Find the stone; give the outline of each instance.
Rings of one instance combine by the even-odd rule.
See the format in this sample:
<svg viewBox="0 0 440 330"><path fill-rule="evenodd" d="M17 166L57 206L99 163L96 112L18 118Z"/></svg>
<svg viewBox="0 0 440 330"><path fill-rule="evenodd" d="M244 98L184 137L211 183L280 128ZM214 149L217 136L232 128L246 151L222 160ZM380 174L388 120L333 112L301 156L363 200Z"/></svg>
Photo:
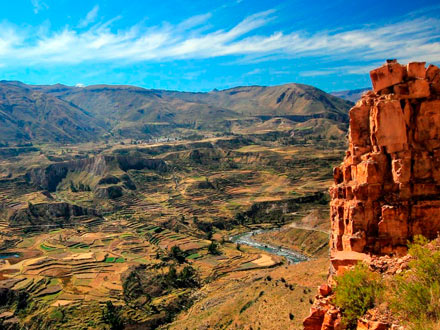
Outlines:
<svg viewBox="0 0 440 330"><path fill-rule="evenodd" d="M386 330L390 329L391 326L389 324L377 321L366 320L364 319L359 319L357 325L357 330Z"/></svg>
<svg viewBox="0 0 440 330"><path fill-rule="evenodd" d="M349 112L350 121L349 138L350 143L356 146L365 146L371 144L368 136L369 128L369 115L370 107L366 105L361 106L356 106L352 108Z"/></svg>
<svg viewBox="0 0 440 330"><path fill-rule="evenodd" d="M412 159L408 156L400 158L401 157L399 157L391 161L391 167L393 179L394 182L400 184L405 184L409 182L411 177L411 173Z"/></svg>
<svg viewBox="0 0 440 330"><path fill-rule="evenodd" d="M407 99L405 102L405 105L403 109L404 119L407 126L408 127L410 126L411 122L411 117L413 112L412 109L410 102Z"/></svg>
<svg viewBox="0 0 440 330"><path fill-rule="evenodd" d="M407 64L407 74L408 78L414 78L425 79L426 75L426 71L425 66L426 62L412 62Z"/></svg>
<svg viewBox="0 0 440 330"><path fill-rule="evenodd" d="M348 268L355 265L360 262L368 262L372 259L368 254L351 251L336 251L332 250L330 258L331 264L335 272L339 275L343 273Z"/></svg>
<svg viewBox="0 0 440 330"><path fill-rule="evenodd" d="M323 323L321 327L321 330L342 330L341 314L340 311L335 308L333 308L328 310L324 316Z"/></svg>
<svg viewBox="0 0 440 330"><path fill-rule="evenodd" d="M408 230L408 223L409 217L408 208L402 205L397 206L385 205L381 209L381 219L378 225L378 238L384 241L384 243L381 252L384 253L392 253L394 247L401 245L403 246L407 244Z"/></svg>
<svg viewBox="0 0 440 330"><path fill-rule="evenodd" d="M415 81L410 81L406 83L395 85L393 88L394 94L396 94L399 98L404 99L420 98L424 98L429 97L430 93L430 85L428 81L424 80L413 80Z"/></svg>
<svg viewBox="0 0 440 330"><path fill-rule="evenodd" d="M304 319L303 323L304 329L311 330L321 330L325 315L327 311L320 308L316 308L312 307L310 314L307 318Z"/></svg>
<svg viewBox="0 0 440 330"><path fill-rule="evenodd" d="M414 127L414 139L418 142L424 147L430 151L431 150L440 147L440 100L433 100L420 103L420 109L417 115Z"/></svg>
<svg viewBox="0 0 440 330"><path fill-rule="evenodd" d="M324 297L327 297L332 292L331 288L328 284L324 283L326 284L322 284L318 289L319 294Z"/></svg>
<svg viewBox="0 0 440 330"><path fill-rule="evenodd" d="M371 82L372 80L373 88L374 92L378 92L386 88L397 84L403 81L406 74L406 68L398 63L387 63L381 67L370 72Z"/></svg>
<svg viewBox="0 0 440 330"><path fill-rule="evenodd" d="M399 101L379 101L371 110L370 120L371 140L373 145L377 145L381 151L384 147L388 153L401 151L406 149L407 141L407 137L406 126L402 108Z"/></svg>
<svg viewBox="0 0 440 330"><path fill-rule="evenodd" d="M433 65L429 65L426 71L425 75L428 82L432 83L436 83L440 81L440 70L437 66Z"/></svg>

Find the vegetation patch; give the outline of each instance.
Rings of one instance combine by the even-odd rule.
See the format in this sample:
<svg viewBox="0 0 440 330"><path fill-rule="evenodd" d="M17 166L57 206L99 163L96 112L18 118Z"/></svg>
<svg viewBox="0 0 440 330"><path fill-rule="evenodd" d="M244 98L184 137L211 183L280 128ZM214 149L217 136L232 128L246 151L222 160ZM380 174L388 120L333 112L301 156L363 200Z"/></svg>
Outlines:
<svg viewBox="0 0 440 330"><path fill-rule="evenodd" d="M414 243L410 245L409 254L414 258L409 265L410 269L402 274L396 275L391 284L391 294L388 298L392 311L410 323L411 328L418 329L429 329L431 323L440 322L440 254L439 247L431 244L422 236L418 236L414 238Z"/></svg>
<svg viewBox="0 0 440 330"><path fill-rule="evenodd" d="M106 257L106 260L105 258L104 262L109 263L121 263L125 262L125 259L122 257Z"/></svg>
<svg viewBox="0 0 440 330"><path fill-rule="evenodd" d="M193 253L195 254L191 254L185 259L189 259L189 260L201 258L201 255L197 253Z"/></svg>
<svg viewBox="0 0 440 330"><path fill-rule="evenodd" d="M52 251L58 249L56 248L51 246L45 245L43 242L40 246L40 248L46 251Z"/></svg>
<svg viewBox="0 0 440 330"><path fill-rule="evenodd" d="M357 324L357 320L367 312L371 308L375 306L375 303L383 290L380 280L380 276L376 273L371 272L366 264L360 263L352 269L347 271L341 276L336 277L337 285L335 289L335 296L334 303L341 309L343 316L343 323L350 329L355 329Z"/></svg>

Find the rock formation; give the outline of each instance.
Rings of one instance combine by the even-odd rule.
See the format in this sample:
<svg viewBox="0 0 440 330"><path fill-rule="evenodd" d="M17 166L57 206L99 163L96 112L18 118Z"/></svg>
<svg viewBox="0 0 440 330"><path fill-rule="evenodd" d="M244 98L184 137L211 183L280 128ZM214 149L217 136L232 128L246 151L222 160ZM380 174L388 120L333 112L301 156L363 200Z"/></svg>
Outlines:
<svg viewBox="0 0 440 330"><path fill-rule="evenodd" d="M148 169L160 172L165 172L167 168L166 162L160 159L146 158L134 155L109 155L103 156L99 156L64 162L54 163L44 167L36 167L27 172L24 178L29 184L37 188L47 190L51 192L56 191L58 184L67 176L69 172L85 172L94 176L106 176L108 172L121 170L125 172L131 169L139 170L144 169ZM133 190L133 184L128 176L123 177L118 182L122 181L126 184L128 189ZM109 184L105 180L99 184Z"/></svg>
<svg viewBox="0 0 440 330"><path fill-rule="evenodd" d="M334 170L335 185L330 188L331 202L331 223L332 231L330 245L331 262L330 277L343 271L361 260L370 260L372 256L389 255L405 255L407 243L414 235L420 234L430 238L436 238L440 229L440 68L430 64L427 69L424 62L414 62L404 66L391 59L385 65L370 72L373 89L365 94L350 111L349 146L343 163ZM310 316L304 322L305 329L334 329L338 327L338 313L320 293L321 298L315 302Z"/></svg>

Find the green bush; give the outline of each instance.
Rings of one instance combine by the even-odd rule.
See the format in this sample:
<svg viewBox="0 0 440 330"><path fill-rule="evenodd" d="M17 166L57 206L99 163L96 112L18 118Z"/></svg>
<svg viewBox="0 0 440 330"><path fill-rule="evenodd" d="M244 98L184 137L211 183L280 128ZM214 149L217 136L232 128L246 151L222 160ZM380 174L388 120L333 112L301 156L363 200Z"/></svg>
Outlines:
<svg viewBox="0 0 440 330"><path fill-rule="evenodd" d="M349 329L357 327L356 326L357 319L365 314L368 309L374 307L375 302L382 292L382 286L379 275L369 271L367 265L360 263L352 269L347 271L342 275L335 278L337 283L335 290L334 304L341 309L343 322Z"/></svg>
<svg viewBox="0 0 440 330"><path fill-rule="evenodd" d="M120 330L124 329L124 323L120 315L118 308L115 307L111 301L107 301L104 309L102 312L102 321L107 324L109 325L111 330Z"/></svg>
<svg viewBox="0 0 440 330"><path fill-rule="evenodd" d="M427 329L424 325L428 322L435 322L440 320L440 252L427 247L428 241L423 237L419 236L414 238L414 243L409 246L409 254L415 258L409 264L409 270L395 277L391 284L392 292L390 296L390 305L392 310L411 323L414 328Z"/></svg>
<svg viewBox="0 0 440 330"><path fill-rule="evenodd" d="M219 251L219 246L217 242L212 241L210 245L208 247L208 252L213 255L220 255L221 253L220 249Z"/></svg>
<svg viewBox="0 0 440 330"><path fill-rule="evenodd" d="M175 260L180 264L185 263L186 261L187 253L181 250L180 247L176 246L173 246L170 251L169 253L169 257Z"/></svg>

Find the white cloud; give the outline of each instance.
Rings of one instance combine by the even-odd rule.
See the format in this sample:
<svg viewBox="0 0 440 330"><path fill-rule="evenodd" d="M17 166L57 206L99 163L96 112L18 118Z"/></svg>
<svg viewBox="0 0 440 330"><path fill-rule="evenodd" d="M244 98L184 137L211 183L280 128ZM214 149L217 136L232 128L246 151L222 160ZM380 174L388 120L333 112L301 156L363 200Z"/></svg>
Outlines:
<svg viewBox="0 0 440 330"><path fill-rule="evenodd" d="M261 69L258 68L254 69L244 74L245 76L258 75L262 73L264 71Z"/></svg>
<svg viewBox="0 0 440 330"><path fill-rule="evenodd" d="M299 74L300 76L307 77L312 77L321 76L332 75L338 72L336 71L338 70L324 69L322 70L318 70L304 71ZM369 72L367 71L363 71L362 73Z"/></svg>
<svg viewBox="0 0 440 330"><path fill-rule="evenodd" d="M177 26L181 29L184 30L199 26L204 23L211 18L212 14L210 13L205 13L207 14L198 15L191 17L190 18L185 20Z"/></svg>
<svg viewBox="0 0 440 330"><path fill-rule="evenodd" d="M413 60L425 60L429 62L440 62L440 43L438 39L440 32L440 20L436 18L421 18L403 21L383 26L370 26L339 32L319 32L310 34L300 31L285 33L281 31L265 34L259 32L260 28L268 26L269 22L275 19L273 10L250 15L230 29L200 29L200 25L208 25L211 14L198 15L190 18L177 25L166 24L148 27L138 24L123 30L112 31L111 26L113 20L106 23L96 24L84 30L67 27L59 31L51 31L47 29L24 30L5 23L0 23L0 63L12 66L61 65L76 64L86 62L110 62L122 65L128 63L136 62L169 61L183 59L200 59L227 56L237 56L243 61L254 62L284 58L315 57L318 61L344 60L358 62L364 67L378 63L389 57L397 58L403 62ZM99 8L95 5L81 24L86 27L96 20ZM344 66L337 69L355 74L360 67L353 66ZM333 73L319 68L320 74Z"/></svg>
<svg viewBox="0 0 440 330"><path fill-rule="evenodd" d="M87 14L85 18L80 21L78 25L79 28L82 28L86 27L92 23L95 22L98 15L99 7L99 5L95 5Z"/></svg>
<svg viewBox="0 0 440 330"><path fill-rule="evenodd" d="M32 5L34 9L33 9L35 14L38 14L41 10L48 9L48 6L45 2L41 0L31 0Z"/></svg>

